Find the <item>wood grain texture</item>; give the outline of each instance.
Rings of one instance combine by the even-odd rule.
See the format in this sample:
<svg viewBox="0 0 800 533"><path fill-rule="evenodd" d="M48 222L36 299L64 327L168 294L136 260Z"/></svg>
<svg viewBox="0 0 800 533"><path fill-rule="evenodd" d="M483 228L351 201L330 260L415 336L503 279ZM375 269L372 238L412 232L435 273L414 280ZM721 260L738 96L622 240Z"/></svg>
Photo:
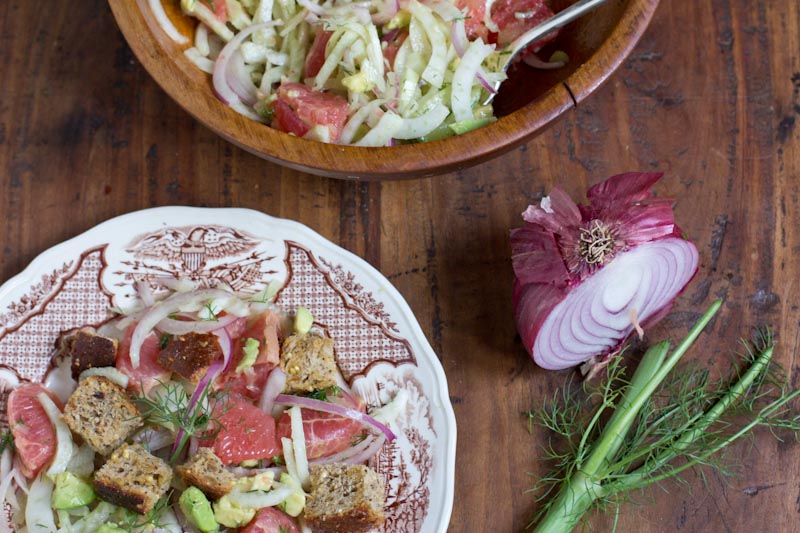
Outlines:
<svg viewBox="0 0 800 533"><path fill-rule="evenodd" d="M523 351L512 321L508 230L521 224L520 211L558 184L577 197L590 185L611 174L628 170L665 171L657 193L676 198L677 219L701 251L700 271L667 319L648 332L648 340L679 337L714 298L725 297L724 309L690 355L697 363L722 373L738 343L755 325L772 325L780 338L778 357L797 383L800 312L800 228L798 224L800 165L800 9L794 0L725 0L662 2L643 40L606 85L536 138L479 166L429 179L375 183L327 180L261 160L217 137L174 103L149 77L123 40L105 1L48 2L46 17L40 4L10 0L0 3L0 207L4 220L0 240L0 281L18 273L36 254L110 217L145 207L164 205L241 206L300 221L377 266L405 296L446 369L459 429L455 504L450 532L522 532L538 507L534 495L525 492L547 469L538 457L549 436L539 430L529 435L522 411L541 405L570 374L539 371ZM800 503L800 446L787 434L781 443L767 432L758 432L753 440L733 446L730 457L740 463L737 477L707 476L707 489L696 473L688 473L686 486L668 484L635 497L642 504L622 506L618 532L796 531ZM610 531L612 516L592 515L590 522L595 531Z"/></svg>

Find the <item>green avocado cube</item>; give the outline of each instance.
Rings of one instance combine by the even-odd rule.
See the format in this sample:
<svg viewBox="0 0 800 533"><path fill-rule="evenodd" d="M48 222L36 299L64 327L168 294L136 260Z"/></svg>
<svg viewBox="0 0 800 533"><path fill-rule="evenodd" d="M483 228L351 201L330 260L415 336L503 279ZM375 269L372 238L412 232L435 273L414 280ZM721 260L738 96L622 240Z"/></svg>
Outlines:
<svg viewBox="0 0 800 533"><path fill-rule="evenodd" d="M204 533L209 533L219 531L219 525L216 519L210 503L202 491L195 487L190 487L182 493L179 499L179 504L181 509L188 521L198 529Z"/></svg>
<svg viewBox="0 0 800 533"><path fill-rule="evenodd" d="M57 510L61 510L72 509L90 504L96 497L94 490L90 483L69 472L65 472L54 475L55 486L51 498L51 506Z"/></svg>

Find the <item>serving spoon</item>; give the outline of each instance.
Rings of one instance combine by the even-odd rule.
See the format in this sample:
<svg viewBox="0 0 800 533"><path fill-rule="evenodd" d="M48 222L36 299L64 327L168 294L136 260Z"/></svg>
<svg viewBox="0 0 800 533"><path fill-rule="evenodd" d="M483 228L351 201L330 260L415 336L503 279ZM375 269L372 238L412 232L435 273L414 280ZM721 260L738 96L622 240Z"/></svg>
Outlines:
<svg viewBox="0 0 800 533"><path fill-rule="evenodd" d="M608 0L580 0L567 8L557 13L540 24L524 33L515 39L498 54L498 62L494 72L506 72L522 51L551 32L562 27L587 13L608 2ZM493 91L484 103L488 104L494 99L502 82L498 81L493 84Z"/></svg>

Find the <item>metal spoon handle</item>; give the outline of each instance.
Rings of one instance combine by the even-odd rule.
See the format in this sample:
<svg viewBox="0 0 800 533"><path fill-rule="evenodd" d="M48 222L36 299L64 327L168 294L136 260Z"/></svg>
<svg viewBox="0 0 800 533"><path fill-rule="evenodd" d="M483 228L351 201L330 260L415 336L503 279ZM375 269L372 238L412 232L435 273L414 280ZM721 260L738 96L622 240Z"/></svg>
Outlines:
<svg viewBox="0 0 800 533"><path fill-rule="evenodd" d="M564 10L559 12L552 17L535 27L529 30L510 43L507 63L520 52L535 42L554 30L558 29L607 2L609 0L580 0Z"/></svg>

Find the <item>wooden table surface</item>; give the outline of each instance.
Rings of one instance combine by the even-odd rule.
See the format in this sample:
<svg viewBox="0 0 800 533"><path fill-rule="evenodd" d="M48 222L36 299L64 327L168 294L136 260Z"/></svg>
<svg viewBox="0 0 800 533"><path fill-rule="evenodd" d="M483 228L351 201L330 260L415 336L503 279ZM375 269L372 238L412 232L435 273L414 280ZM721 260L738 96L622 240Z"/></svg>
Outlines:
<svg viewBox="0 0 800 533"><path fill-rule="evenodd" d="M541 405L567 376L538 370L524 352L512 321L509 230L521 224L519 213L557 184L579 198L589 185L619 171L665 171L657 193L676 198L677 220L700 248L700 271L666 320L647 333L649 341L680 336L714 298L725 297L724 309L690 356L701 364L721 369L754 325L769 324L779 333L779 359L797 378L800 227L797 221L800 154L800 7L795 0L663 1L639 47L605 87L539 137L504 156L468 170L423 180L376 183L343 182L302 174L263 161L217 138L171 101L140 66L122 38L104 0L72 2L6 0L0 4L0 168L0 281L8 279L44 250L111 217L142 208L164 205L239 206L297 220L378 267L406 298L446 370L459 429L452 532L521 532L539 506L527 489L546 471L539 447L548 439L543 430L529 434L522 412ZM707 476L707 489L696 473L687 474L688 486L668 484L637 497L641 504L622 506L618 528L622 532L796 531L800 502L800 447L789 435L782 444L763 430L730 451L740 465L737 477ZM590 520L595 531L610 531L612 518L595 514Z"/></svg>

